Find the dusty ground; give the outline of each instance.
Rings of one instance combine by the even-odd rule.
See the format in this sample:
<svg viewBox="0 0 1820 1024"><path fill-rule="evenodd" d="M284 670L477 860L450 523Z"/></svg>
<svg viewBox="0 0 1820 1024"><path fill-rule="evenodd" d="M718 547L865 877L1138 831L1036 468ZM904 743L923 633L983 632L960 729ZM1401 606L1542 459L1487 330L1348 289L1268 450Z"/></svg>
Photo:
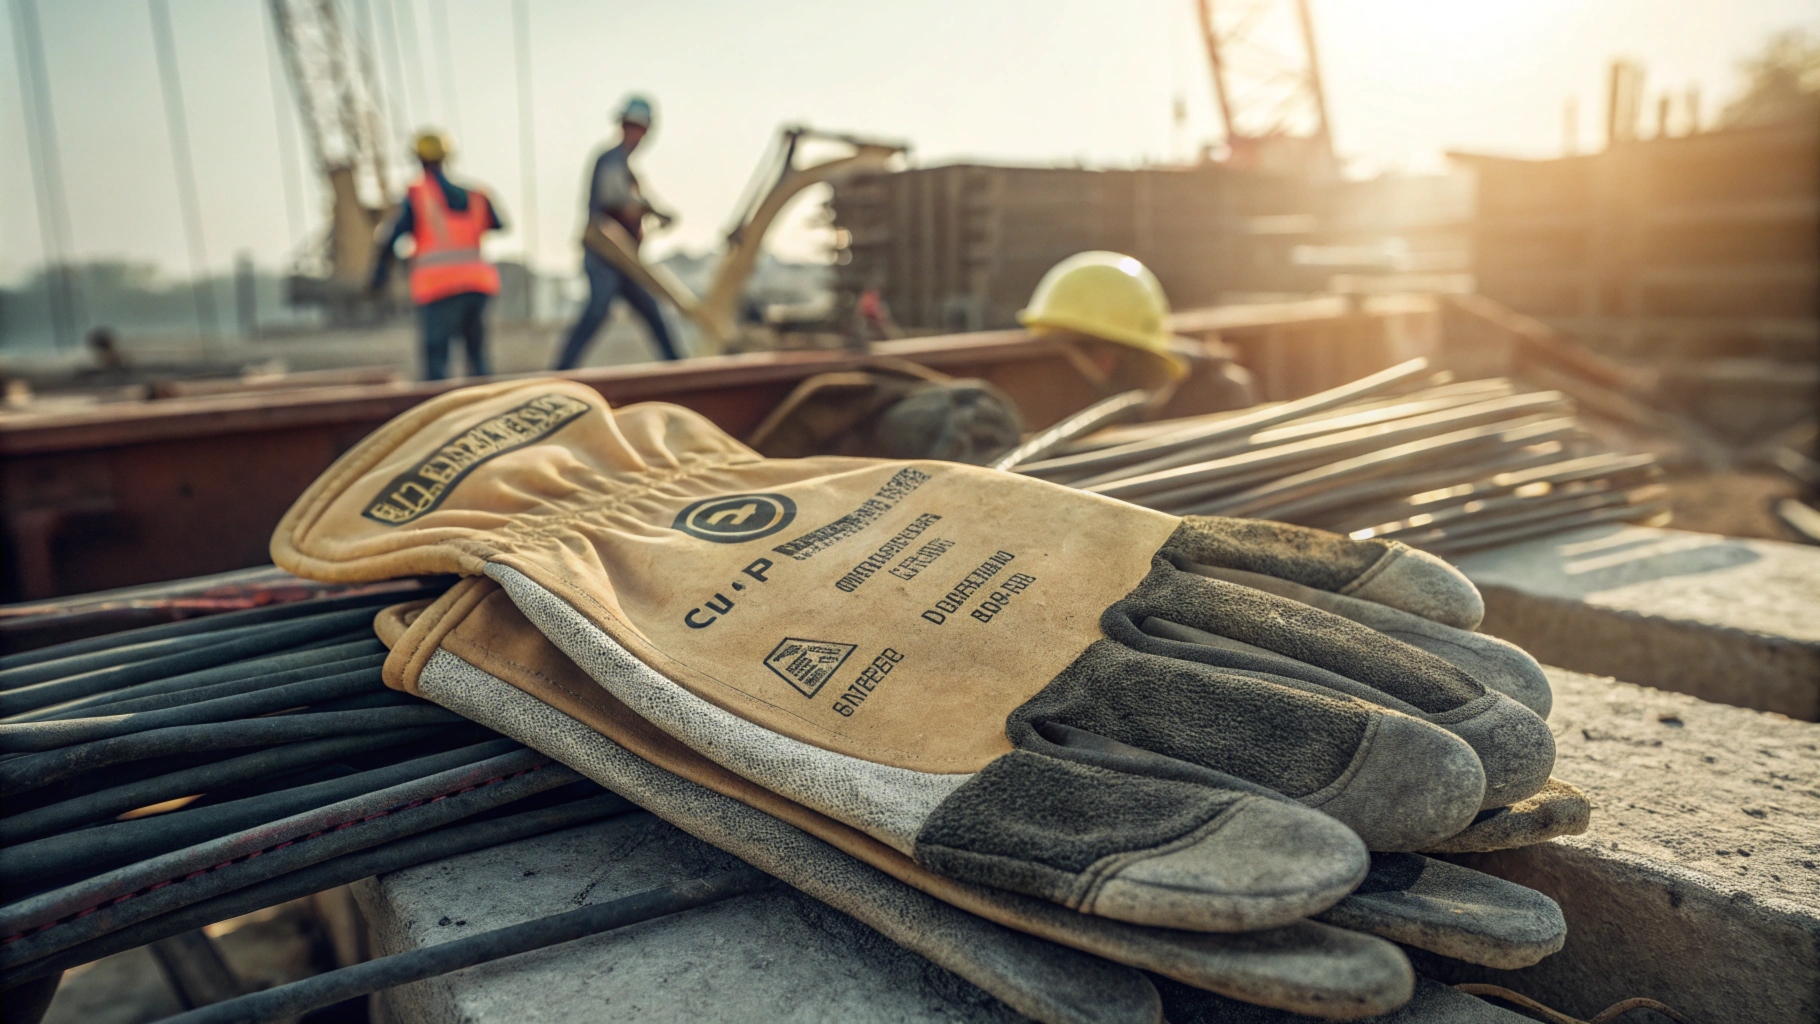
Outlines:
<svg viewBox="0 0 1820 1024"><path fill-rule="evenodd" d="M1671 526L1676 529L1801 543L1802 538L1782 523L1771 508L1778 498L1797 496L1797 485L1787 475L1773 471L1737 471L1717 473L1685 471L1671 474L1665 482L1669 489L1669 500L1674 516Z"/></svg>

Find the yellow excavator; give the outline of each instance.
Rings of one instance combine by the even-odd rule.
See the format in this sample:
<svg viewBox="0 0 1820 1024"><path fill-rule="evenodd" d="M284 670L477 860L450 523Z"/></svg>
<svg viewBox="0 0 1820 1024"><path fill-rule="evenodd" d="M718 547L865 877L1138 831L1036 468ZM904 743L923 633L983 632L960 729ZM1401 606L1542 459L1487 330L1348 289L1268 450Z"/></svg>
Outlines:
<svg viewBox="0 0 1820 1024"><path fill-rule="evenodd" d="M887 170L909 150L905 144L792 126L783 128L773 157L761 163L727 238L727 245L704 295L698 296L665 267L645 263L638 254L637 243L622 225L609 218L596 218L586 229L583 244L656 296L669 303L700 329L703 338L696 350L702 354L717 354L736 348L755 347L742 340L741 303L745 287L760 254L765 233L788 202L807 187L860 174ZM848 148L848 153L801 167L796 164L803 142L836 142Z"/></svg>

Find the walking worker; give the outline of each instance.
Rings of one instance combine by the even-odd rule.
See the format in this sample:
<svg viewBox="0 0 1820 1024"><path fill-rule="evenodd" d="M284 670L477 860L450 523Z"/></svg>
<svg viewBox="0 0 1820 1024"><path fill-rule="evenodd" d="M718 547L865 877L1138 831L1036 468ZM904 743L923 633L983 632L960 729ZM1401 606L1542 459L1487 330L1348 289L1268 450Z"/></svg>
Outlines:
<svg viewBox="0 0 1820 1024"><path fill-rule="evenodd" d="M640 95L627 98L620 114L621 140L597 158L589 180L587 214L590 224L609 218L618 222L637 241L642 241L645 217L655 217L664 228L676 219L652 206L643 194L628 160L654 124L651 103ZM644 321L661 356L669 361L680 358L656 300L650 293L584 245L583 266L591 289L588 303L569 332L554 369L566 370L578 367L590 342L609 316L614 298L623 298Z"/></svg>
<svg viewBox="0 0 1820 1024"><path fill-rule="evenodd" d="M420 314L424 380L438 380L448 377L450 340L460 335L465 349L469 376L487 376L490 372L486 354L484 314L487 301L501 289L498 270L482 258L480 244L484 232L504 229L496 208L484 190L452 184L443 168L454 147L444 133L427 130L416 135L414 150L423 167L422 177L408 188L405 202L380 246L371 285L375 292L384 287L399 239L411 236L415 247L410 263L410 294Z"/></svg>

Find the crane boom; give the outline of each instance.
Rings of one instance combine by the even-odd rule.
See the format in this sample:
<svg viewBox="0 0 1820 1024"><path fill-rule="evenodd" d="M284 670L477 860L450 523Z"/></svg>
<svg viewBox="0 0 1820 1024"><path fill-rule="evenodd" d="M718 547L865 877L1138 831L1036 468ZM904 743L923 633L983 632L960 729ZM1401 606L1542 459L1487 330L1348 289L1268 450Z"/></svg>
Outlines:
<svg viewBox="0 0 1820 1024"><path fill-rule="evenodd" d="M384 103L372 55L359 33L346 30L337 0L268 0L268 7L305 140L318 173L326 185L330 202L328 229L300 253L290 282L292 302L327 306L332 320L345 321L358 315L358 291L373 271L373 234L397 198L388 155L391 139L383 114Z"/></svg>
<svg viewBox="0 0 1820 1024"><path fill-rule="evenodd" d="M1233 168L1326 177L1337 170L1308 0L1195 0L1197 22L1210 65L1215 101L1225 130L1228 153L1225 162Z"/></svg>

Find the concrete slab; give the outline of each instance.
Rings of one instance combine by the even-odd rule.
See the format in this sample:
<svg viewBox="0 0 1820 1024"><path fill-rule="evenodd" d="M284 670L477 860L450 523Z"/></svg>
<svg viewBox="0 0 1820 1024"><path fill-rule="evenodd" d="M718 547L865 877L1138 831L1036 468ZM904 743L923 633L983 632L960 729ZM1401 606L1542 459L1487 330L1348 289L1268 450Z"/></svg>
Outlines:
<svg viewBox="0 0 1820 1024"><path fill-rule="evenodd" d="M1564 950L1526 970L1499 972L1414 953L1418 969L1447 983L1491 980L1583 1018L1634 995L1658 999L1701 1024L1820 1021L1820 725L1552 668L1558 776L1585 788L1596 807L1588 834L1516 851L1455 858L1545 892L1561 904L1570 926ZM697 1018L709 1021L1001 1022L1019 1019L985 993L808 898L784 888L393 990L377 998L377 1020L387 1024ZM732 859L662 823L641 814L520 842L357 883L355 890L380 956L719 871ZM1171 1020L1277 1020L1210 997L1169 999ZM1469 1020L1457 1006L1427 1006L1390 1017L1400 1024Z"/></svg>
<svg viewBox="0 0 1820 1024"><path fill-rule="evenodd" d="M390 1024L607 1020L652 1020L774 1024L797 1021L993 1024L1024 1020L982 990L884 939L869 928L791 889L755 894L381 993L375 1000L375 1019ZM640 813L445 860L355 884L356 897L373 933L376 956L458 938L726 869L738 861L648 815Z"/></svg>
<svg viewBox="0 0 1820 1024"><path fill-rule="evenodd" d="M1518 971L1494 971L1417 956L1417 967L1451 982L1491 980L1583 1019L1624 998L1654 997L1701 1024L1820 1021L1820 725L1694 699L1688 696L1552 669L1555 700L1550 722L1559 746L1555 774L1584 788L1595 806L1589 833L1519 850L1454 858L1542 891L1560 903L1570 926L1565 949L1533 967Z"/></svg>
<svg viewBox="0 0 1820 1024"><path fill-rule="evenodd" d="M1471 554L1456 562L1484 594L1487 612L1482 630L1519 644L1542 662L1812 721L1820 719L1820 547L1624 525L1604 526Z"/></svg>

